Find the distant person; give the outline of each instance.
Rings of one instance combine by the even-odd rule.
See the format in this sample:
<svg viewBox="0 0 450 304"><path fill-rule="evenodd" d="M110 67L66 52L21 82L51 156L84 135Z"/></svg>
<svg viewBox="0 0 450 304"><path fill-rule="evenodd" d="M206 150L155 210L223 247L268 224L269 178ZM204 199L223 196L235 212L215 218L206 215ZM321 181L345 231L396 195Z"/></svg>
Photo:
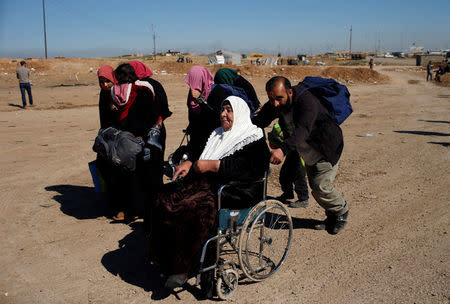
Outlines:
<svg viewBox="0 0 450 304"><path fill-rule="evenodd" d="M255 90L251 83L239 74L237 70L229 68L220 68L216 73L214 77L214 84L226 84L237 87L242 88L245 92L252 105L255 112L260 106L260 102L258 98Z"/></svg>
<svg viewBox="0 0 450 304"><path fill-rule="evenodd" d="M427 76L426 81L428 81L430 79L432 82L432 74L431 70L432 66L431 65L431 61L429 61L429 63L427 65Z"/></svg>
<svg viewBox="0 0 450 304"><path fill-rule="evenodd" d="M338 124L318 98L308 91L304 92L304 87L300 84L291 88L290 80L282 76L275 76L266 83L266 91L269 99L253 119L253 123L260 128L265 128L277 117L280 121L280 125L285 139L280 148L272 149L270 161L273 164L280 164L288 153L292 152L297 153L304 159L308 178L312 193L317 202L325 209L326 219L322 224L316 225L315 229L325 229L331 234L338 234L345 226L349 211L348 205L342 195L334 186L334 180L338 170L338 165L344 145L342 131Z"/></svg>
<svg viewBox="0 0 450 304"><path fill-rule="evenodd" d="M374 61L372 57L369 61L369 65L370 69L372 69L373 71Z"/></svg>
<svg viewBox="0 0 450 304"><path fill-rule="evenodd" d="M28 68L26 66L26 62L21 60L20 65L21 65L16 71L16 75L19 80L20 89L21 93L23 106L22 107L24 110L26 107L26 100L25 91L27 91L30 106L33 106L33 100L31 90L31 84L29 79L30 77L30 72Z"/></svg>
<svg viewBox="0 0 450 304"><path fill-rule="evenodd" d="M441 82L441 75L445 74L446 72L447 64L445 64L445 66L442 64L440 64L438 69L436 70L435 79L437 82Z"/></svg>

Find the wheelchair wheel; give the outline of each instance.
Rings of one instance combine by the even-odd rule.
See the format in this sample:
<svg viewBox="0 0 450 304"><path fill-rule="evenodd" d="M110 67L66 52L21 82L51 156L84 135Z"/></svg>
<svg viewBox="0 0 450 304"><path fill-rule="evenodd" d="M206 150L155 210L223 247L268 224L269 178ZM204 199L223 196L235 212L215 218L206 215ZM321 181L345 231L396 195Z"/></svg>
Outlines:
<svg viewBox="0 0 450 304"><path fill-rule="evenodd" d="M254 206L248 215L245 221L240 234L239 241L238 256L240 265L244 274L252 281L260 281L267 278L275 273L282 265L286 259L290 249L292 240L293 228L292 219L288 210L282 203L276 200L265 200Z"/></svg>
<svg viewBox="0 0 450 304"><path fill-rule="evenodd" d="M219 276L217 280L216 287L217 294L220 299L225 300L229 299L234 293L238 285L238 282L239 276L236 270L232 269L227 269L223 271L222 275Z"/></svg>

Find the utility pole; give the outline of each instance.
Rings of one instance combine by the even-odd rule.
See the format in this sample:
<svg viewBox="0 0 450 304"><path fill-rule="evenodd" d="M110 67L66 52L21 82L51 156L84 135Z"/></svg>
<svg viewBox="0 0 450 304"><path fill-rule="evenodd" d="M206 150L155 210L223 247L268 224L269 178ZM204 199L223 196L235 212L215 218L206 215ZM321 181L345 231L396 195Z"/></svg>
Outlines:
<svg viewBox="0 0 450 304"><path fill-rule="evenodd" d="M156 35L155 33L153 23L152 25L152 30L153 46L154 50L153 51L153 60L156 61Z"/></svg>
<svg viewBox="0 0 450 304"><path fill-rule="evenodd" d="M44 32L44 36L45 52L45 59L49 58L47 56L47 46L46 29L46 22L45 11L45 7L44 0L42 0L43 12L43 18Z"/></svg>
<svg viewBox="0 0 450 304"><path fill-rule="evenodd" d="M349 51L351 54L352 50L352 26L351 24L350 33L349 47Z"/></svg>

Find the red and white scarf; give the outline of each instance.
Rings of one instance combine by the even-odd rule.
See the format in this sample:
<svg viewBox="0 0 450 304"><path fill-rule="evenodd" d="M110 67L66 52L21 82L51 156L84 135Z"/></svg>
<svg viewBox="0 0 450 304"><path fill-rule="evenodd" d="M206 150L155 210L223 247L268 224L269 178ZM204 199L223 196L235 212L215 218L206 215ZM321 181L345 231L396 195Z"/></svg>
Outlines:
<svg viewBox="0 0 450 304"><path fill-rule="evenodd" d="M152 94L153 100L155 100L155 96L154 89L152 85L146 81L137 80L135 83L131 83L117 84L112 87L111 91L112 101L119 111L118 120L121 121L128 115L129 110L135 99L138 95L141 90L149 90Z"/></svg>

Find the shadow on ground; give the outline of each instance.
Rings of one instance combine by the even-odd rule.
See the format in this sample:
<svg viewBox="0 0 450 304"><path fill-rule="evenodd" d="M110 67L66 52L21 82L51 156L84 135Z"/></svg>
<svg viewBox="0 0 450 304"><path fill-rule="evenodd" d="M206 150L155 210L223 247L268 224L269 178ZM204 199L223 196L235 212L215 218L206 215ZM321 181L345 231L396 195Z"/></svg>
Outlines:
<svg viewBox="0 0 450 304"><path fill-rule="evenodd" d="M417 120L420 121L434 123L439 123L450 124L450 121L433 120L425 120L419 119L421 120Z"/></svg>
<svg viewBox="0 0 450 304"><path fill-rule="evenodd" d="M129 225L133 231L118 242L118 249L109 252L104 255L101 262L106 269L112 274L119 277L124 281L135 286L141 287L146 291L152 293L150 297L154 300L160 300L165 298L173 293L164 288L164 282L160 275L159 270L151 265L146 258L145 254L147 241L144 235L144 224L141 222L135 222Z"/></svg>
<svg viewBox="0 0 450 304"><path fill-rule="evenodd" d="M323 221L313 219L309 219L299 218L292 217L293 225L293 229L311 229L316 230L315 226L323 223Z"/></svg>
<svg viewBox="0 0 450 304"><path fill-rule="evenodd" d="M13 103L9 103L8 106L14 107L22 109L23 108L22 105L14 104Z"/></svg>
<svg viewBox="0 0 450 304"><path fill-rule="evenodd" d="M446 133L437 132L427 131L407 131L395 130L394 132L398 133L407 134L421 135L430 136L450 136L450 134Z"/></svg>
<svg viewBox="0 0 450 304"><path fill-rule="evenodd" d="M427 142L431 144L442 145L444 147L449 147L450 145L450 143L448 142Z"/></svg>
<svg viewBox="0 0 450 304"><path fill-rule="evenodd" d="M100 194L96 194L93 187L70 185L54 185L45 187L45 190L49 191L58 192L53 198L56 201L61 204L60 210L65 214L81 220L86 219L91 219L109 215L106 201Z"/></svg>

